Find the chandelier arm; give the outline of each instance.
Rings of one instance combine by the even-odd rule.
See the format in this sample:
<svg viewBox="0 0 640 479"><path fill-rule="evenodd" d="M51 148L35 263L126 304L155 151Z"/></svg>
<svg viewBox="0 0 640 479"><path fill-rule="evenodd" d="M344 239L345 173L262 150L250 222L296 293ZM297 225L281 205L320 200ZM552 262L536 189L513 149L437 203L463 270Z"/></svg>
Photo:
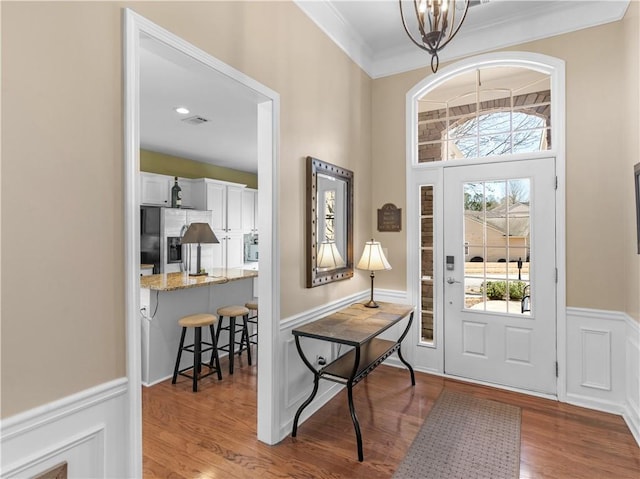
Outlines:
<svg viewBox="0 0 640 479"><path fill-rule="evenodd" d="M428 51L426 52L432 53L432 51L423 44L416 41L412 35L409 31L406 24L404 17L402 5L402 0L399 0L399 5L401 16L402 23L405 31L407 35L414 44L423 50Z"/></svg>
<svg viewBox="0 0 640 479"><path fill-rule="evenodd" d="M424 45L425 32L424 25L424 16L421 17L419 12L418 3L421 0L413 0L413 4L416 18L418 25L419 32L422 39L423 39L421 43ZM426 16L428 17L430 21L430 17Z"/></svg>
<svg viewBox="0 0 640 479"><path fill-rule="evenodd" d="M445 42L441 44L438 48L443 48L455 37L463 23L466 17L468 10L469 0L465 0L465 9L462 18L454 32L449 36Z"/></svg>

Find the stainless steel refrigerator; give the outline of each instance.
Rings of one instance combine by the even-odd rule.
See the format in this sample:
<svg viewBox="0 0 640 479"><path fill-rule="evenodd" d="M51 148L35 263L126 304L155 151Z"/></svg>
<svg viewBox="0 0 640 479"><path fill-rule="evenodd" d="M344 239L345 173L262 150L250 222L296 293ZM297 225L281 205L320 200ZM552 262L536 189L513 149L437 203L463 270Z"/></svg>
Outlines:
<svg viewBox="0 0 640 479"><path fill-rule="evenodd" d="M212 224L212 212L210 211L149 206L141 206L140 217L140 258L141 264L153 264L153 274L188 271L196 268L196 245L181 245L181 239L188 226L193 222L204 222ZM201 267L208 271L213 267L213 245L203 244L201 248Z"/></svg>

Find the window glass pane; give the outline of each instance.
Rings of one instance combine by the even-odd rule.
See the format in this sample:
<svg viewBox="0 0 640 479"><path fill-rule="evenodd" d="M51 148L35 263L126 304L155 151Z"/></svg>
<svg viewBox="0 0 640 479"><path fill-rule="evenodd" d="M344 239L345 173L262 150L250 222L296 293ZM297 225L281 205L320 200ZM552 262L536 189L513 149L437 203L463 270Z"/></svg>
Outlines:
<svg viewBox="0 0 640 479"><path fill-rule="evenodd" d="M478 157L485 157L509 154L512 152L512 146L511 142L512 138L511 134L507 133L499 134L481 135L478 140Z"/></svg>
<svg viewBox="0 0 640 479"><path fill-rule="evenodd" d="M446 130L446 121L440 120L435 120L433 121L421 122L418 126L418 137L419 143L438 141L442 139L443 132Z"/></svg>
<svg viewBox="0 0 640 479"><path fill-rule="evenodd" d="M479 127L479 131L484 134L509 133L511 130L511 111L498 111L491 113L487 113L480 115L478 119Z"/></svg>
<svg viewBox="0 0 640 479"><path fill-rule="evenodd" d="M434 313L433 268L434 262L433 253L434 249L433 220L433 186L429 185L420 187L420 192L421 236L420 240L421 248L421 268L420 272L421 282L421 342L433 343L434 323L433 324Z"/></svg>
<svg viewBox="0 0 640 479"><path fill-rule="evenodd" d="M523 130L527 130L544 128L546 126L546 122L544 117L537 116L534 112L533 114L530 109L526 110L515 110L513 113L513 131Z"/></svg>
<svg viewBox="0 0 640 479"><path fill-rule="evenodd" d="M478 136L478 122L475 114L463 116L450 123L450 127L447 133L447 137L451 139L474 137Z"/></svg>
<svg viewBox="0 0 640 479"><path fill-rule="evenodd" d="M420 163L437 161L441 161L443 157L443 151L445 144L440 141L435 142L422 144L418 146L418 162Z"/></svg>
<svg viewBox="0 0 640 479"><path fill-rule="evenodd" d="M419 144L419 162L425 162L505 155L547 150L551 148L550 127L551 112L550 107L551 96L549 75L523 68L495 67L465 73L429 92L418 102ZM435 143L439 139L446 143L439 144L436 152Z"/></svg>
<svg viewBox="0 0 640 479"><path fill-rule="evenodd" d="M527 177L504 181L496 181L465 183L463 188L465 213L464 222L464 241L465 275L464 279L465 297L465 308L475 310L530 315L531 299L529 282L530 258L530 181Z"/></svg>
<svg viewBox="0 0 640 479"><path fill-rule="evenodd" d="M479 91L479 112L504 110L509 111L511 107L511 93L509 90L499 89L488 89Z"/></svg>

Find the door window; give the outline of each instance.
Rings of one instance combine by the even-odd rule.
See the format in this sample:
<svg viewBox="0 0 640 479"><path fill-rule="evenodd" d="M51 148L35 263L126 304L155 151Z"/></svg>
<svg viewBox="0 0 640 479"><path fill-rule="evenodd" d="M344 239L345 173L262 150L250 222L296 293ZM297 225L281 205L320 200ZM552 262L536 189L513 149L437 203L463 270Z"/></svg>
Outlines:
<svg viewBox="0 0 640 479"><path fill-rule="evenodd" d="M467 182L463 184L463 243L460 248L464 248L464 308L476 311L487 311L523 315L531 315L530 275L531 265L531 224L530 217L531 199L530 194L531 182L528 177L507 180Z"/></svg>

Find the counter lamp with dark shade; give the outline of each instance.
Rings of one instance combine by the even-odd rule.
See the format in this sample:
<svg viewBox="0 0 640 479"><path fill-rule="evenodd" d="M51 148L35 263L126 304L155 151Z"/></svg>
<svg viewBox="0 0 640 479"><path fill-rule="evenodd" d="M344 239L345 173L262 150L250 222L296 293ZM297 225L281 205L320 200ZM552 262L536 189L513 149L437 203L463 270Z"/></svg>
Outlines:
<svg viewBox="0 0 640 479"><path fill-rule="evenodd" d="M380 306L374 301L373 295L374 287L374 271L384 270L388 270L392 269L384 254L380 243L371 239L371 241L366 242L362 256L357 266L358 269L370 271L371 285L371 290L370 301L364 304L365 307L376 308Z"/></svg>
<svg viewBox="0 0 640 479"><path fill-rule="evenodd" d="M190 276L199 276L207 274L201 271L201 244L217 244L219 241L210 227L208 223L191 223L185 233L181 240L182 244L197 244L197 252L196 273L189 273Z"/></svg>

